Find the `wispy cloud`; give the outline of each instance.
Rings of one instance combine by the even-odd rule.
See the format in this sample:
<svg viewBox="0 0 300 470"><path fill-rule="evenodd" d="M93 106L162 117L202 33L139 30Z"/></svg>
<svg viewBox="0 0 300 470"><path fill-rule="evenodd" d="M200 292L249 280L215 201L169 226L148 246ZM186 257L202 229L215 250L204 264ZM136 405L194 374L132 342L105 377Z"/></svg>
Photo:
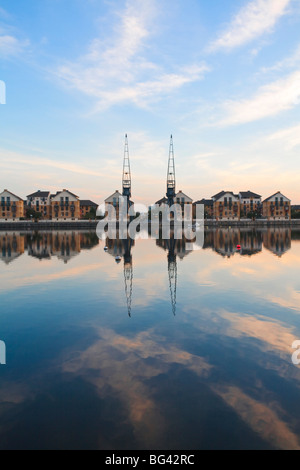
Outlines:
<svg viewBox="0 0 300 470"><path fill-rule="evenodd" d="M292 127L278 131L272 134L267 137L267 141L274 142L282 142L286 150L291 150L299 146L300 146L300 125L297 125Z"/></svg>
<svg viewBox="0 0 300 470"><path fill-rule="evenodd" d="M289 110L298 105L300 101L300 70L297 70L288 76L261 87L253 97L239 101L228 101L224 106L226 116L219 124L222 126L226 126L247 123L259 120L265 118L275 116L284 111Z"/></svg>
<svg viewBox="0 0 300 470"><path fill-rule="evenodd" d="M5 58L12 56L16 56L23 52L25 48L29 46L29 44L30 44L28 40L23 41L14 36L5 34L1 35L1 30L0 32L0 57Z"/></svg>
<svg viewBox="0 0 300 470"><path fill-rule="evenodd" d="M209 46L209 51L214 51L222 49L229 50L243 45L273 30L275 25L281 17L287 13L287 8L290 4L292 0L253 0L244 7L239 12L232 21L228 28L220 35L218 39Z"/></svg>
<svg viewBox="0 0 300 470"><path fill-rule="evenodd" d="M290 69L292 69L300 65L300 45L298 45L298 46L292 55L285 58L274 65L270 67L264 67L261 71L264 73L275 72L279 72L283 70Z"/></svg>
<svg viewBox="0 0 300 470"><path fill-rule="evenodd" d="M89 96L96 98L97 102L96 111L102 110L119 103L130 102L140 107L145 107L152 102L180 88L186 84L200 80L209 69L205 64L195 64L177 68L175 72L171 71L167 73L163 68L145 57L148 51L146 41L150 39L154 26L154 20L157 14L156 1L150 0L127 0L125 10L119 14L117 27L113 32L111 42L103 41L98 38L93 40L86 55L80 58L76 62L63 64L54 72L67 85Z"/></svg>

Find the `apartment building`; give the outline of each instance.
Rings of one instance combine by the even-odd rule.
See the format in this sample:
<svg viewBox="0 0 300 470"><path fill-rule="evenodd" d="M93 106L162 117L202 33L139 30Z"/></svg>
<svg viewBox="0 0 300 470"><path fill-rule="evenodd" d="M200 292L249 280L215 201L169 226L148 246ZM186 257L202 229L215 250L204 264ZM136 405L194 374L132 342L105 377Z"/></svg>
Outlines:
<svg viewBox="0 0 300 470"><path fill-rule="evenodd" d="M218 221L230 221L228 220L236 221L240 220L240 201L239 196L234 194L233 192L227 191L223 191L212 197L213 201L213 212L214 218Z"/></svg>
<svg viewBox="0 0 300 470"><path fill-rule="evenodd" d="M24 202L22 199L6 189L0 194L0 220L11 221L15 221L20 219L24 217Z"/></svg>
<svg viewBox="0 0 300 470"><path fill-rule="evenodd" d="M176 195L174 201L176 205L181 206L181 215L183 220L185 219L190 220L192 219L193 209L193 199L188 196L180 190Z"/></svg>
<svg viewBox="0 0 300 470"><path fill-rule="evenodd" d="M27 202L26 200L27 207L33 210L38 213L40 213L42 217L41 218L46 220L51 218L52 213L51 210L51 196L50 191L42 191L40 190L27 196Z"/></svg>
<svg viewBox="0 0 300 470"><path fill-rule="evenodd" d="M199 205L204 205L204 210L205 218L207 218L212 219L214 214L214 209L213 211L214 205L214 201L211 199L202 199L193 203L193 217L195 220L196 216L196 206Z"/></svg>
<svg viewBox="0 0 300 470"><path fill-rule="evenodd" d="M241 207L240 209L241 217L247 218L248 214L257 215L255 216L260 216L262 212L262 196L259 195L248 190L249 191L241 192L240 191L239 196Z"/></svg>
<svg viewBox="0 0 300 470"><path fill-rule="evenodd" d="M63 190L56 193L55 195L51 196L51 207L52 219L57 221L72 220L80 220L80 204L79 197L64 188Z"/></svg>
<svg viewBox="0 0 300 470"><path fill-rule="evenodd" d="M291 200L285 196L279 191L263 201L263 218L270 220L291 220Z"/></svg>
<svg viewBox="0 0 300 470"><path fill-rule="evenodd" d="M90 200L80 200L80 217L83 218L94 211L96 216L96 212L98 208L98 204L97 204Z"/></svg>

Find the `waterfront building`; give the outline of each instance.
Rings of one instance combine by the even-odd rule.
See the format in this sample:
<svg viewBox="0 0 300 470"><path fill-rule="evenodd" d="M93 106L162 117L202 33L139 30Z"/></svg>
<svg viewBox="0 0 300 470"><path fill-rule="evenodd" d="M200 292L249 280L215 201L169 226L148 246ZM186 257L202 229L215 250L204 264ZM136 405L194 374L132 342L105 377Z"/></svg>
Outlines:
<svg viewBox="0 0 300 470"><path fill-rule="evenodd" d="M96 218L96 213L98 208L98 204L95 203L90 200L80 200L80 217L83 218L87 217L89 214L93 214L94 213Z"/></svg>
<svg viewBox="0 0 300 470"><path fill-rule="evenodd" d="M181 190L176 194L174 202L178 205L181 206L181 213L183 221L186 218L191 221L193 209L193 199L188 196L181 191Z"/></svg>
<svg viewBox="0 0 300 470"><path fill-rule="evenodd" d="M292 217L296 218L300 218L300 205L292 205L291 208L292 213Z"/></svg>
<svg viewBox="0 0 300 470"><path fill-rule="evenodd" d="M214 218L218 221L240 221L240 201L239 196L234 194L233 192L227 191L223 191L212 197L213 201L213 210Z"/></svg>
<svg viewBox="0 0 300 470"><path fill-rule="evenodd" d="M251 218L254 217L260 216L262 212L262 196L252 192L249 190L250 191L241 192L239 193L240 205L241 205L240 209L241 217L247 218L249 213L250 215L251 213Z"/></svg>
<svg viewBox="0 0 300 470"><path fill-rule="evenodd" d="M117 189L114 193L105 200L105 206L111 206L114 208L115 212L115 217L111 217L111 215L112 214L108 214L106 210L105 216L107 217L109 215L109 219L112 220L118 220L119 218L120 207L122 198L122 196L121 194Z"/></svg>
<svg viewBox="0 0 300 470"><path fill-rule="evenodd" d="M58 191L55 195L51 196L51 201L52 219L57 221L76 220L80 220L80 204L79 197L69 191L65 189L62 191Z"/></svg>
<svg viewBox="0 0 300 470"><path fill-rule="evenodd" d="M15 221L20 219L24 217L24 202L22 199L6 189L0 194L0 220L11 221Z"/></svg>
<svg viewBox="0 0 300 470"><path fill-rule="evenodd" d="M41 214L41 218L46 220L50 219L52 214L51 211L51 196L50 191L42 191L40 190L27 196L27 200L26 202L27 208L34 210L36 212Z"/></svg>
<svg viewBox="0 0 300 470"><path fill-rule="evenodd" d="M196 216L196 206L199 205L204 205L204 208L205 218L213 219L213 211L214 203L213 199L203 199L194 203L193 204L193 217L195 220Z"/></svg>
<svg viewBox="0 0 300 470"><path fill-rule="evenodd" d="M291 200L285 196L279 191L263 201L263 218L270 220L291 220Z"/></svg>

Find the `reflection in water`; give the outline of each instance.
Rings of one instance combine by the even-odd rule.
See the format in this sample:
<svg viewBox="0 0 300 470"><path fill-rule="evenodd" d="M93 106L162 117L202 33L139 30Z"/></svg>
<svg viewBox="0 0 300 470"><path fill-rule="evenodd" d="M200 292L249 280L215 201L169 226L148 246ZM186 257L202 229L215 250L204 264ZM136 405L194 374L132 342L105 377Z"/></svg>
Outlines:
<svg viewBox="0 0 300 470"><path fill-rule="evenodd" d="M26 252L31 256L41 260L49 260L53 257L57 257L66 264L83 250L91 249L98 245L99 241L95 232L84 233L77 231L54 231L52 232L35 232L31 233L9 232L0 232L0 259L8 264ZM230 257L238 253L243 256L251 256L262 252L263 247L280 257L290 250L292 239L300 239L300 232L289 228L280 228L256 229L223 228L212 230L205 230L204 249L210 249L224 257ZM176 276L177 256L182 260L191 252L186 250L186 241L184 237L178 241L171 232L171 240L158 239L156 244L168 252L168 264L172 282ZM134 245L134 240L107 240L108 253L115 257L123 257L124 261L126 279L131 279L132 271L132 258L131 249Z"/></svg>
<svg viewBox="0 0 300 470"><path fill-rule="evenodd" d="M7 345L7 367L0 367L0 449L22 448L79 449L224 449L300 449L300 370L291 363L293 341L300 338L300 295L299 272L300 254L299 231L283 230L214 230L206 232L204 250L187 252L185 239L125 241L106 241L108 255L104 251L95 234L71 231L30 233L0 233L0 255L3 262L0 272L0 337ZM134 295L132 299L134 257ZM124 304L127 308L130 319L124 313Z"/></svg>
<svg viewBox="0 0 300 470"><path fill-rule="evenodd" d="M177 255L181 260L191 252L186 250L186 240L184 237L180 239L176 239L174 232L171 232L170 240L158 239L156 242L157 246L162 248L168 252L168 269L169 285L171 301L173 315L176 315L177 289L178 272L177 265Z"/></svg>
<svg viewBox="0 0 300 470"><path fill-rule="evenodd" d="M21 237L19 233L10 233L0 232L0 257L2 261L6 264L10 263L23 254L25 250L25 244L24 237Z"/></svg>
<svg viewBox="0 0 300 470"><path fill-rule="evenodd" d="M135 246L135 241L130 238L121 241L118 237L115 241L108 238L107 237L106 242L107 251L110 255L114 256L116 261L119 262L120 258L123 258L124 262L124 279L126 300L127 304L128 316L131 317L132 305L133 279L133 266L131 249Z"/></svg>
<svg viewBox="0 0 300 470"><path fill-rule="evenodd" d="M100 243L96 233L92 232L84 233L71 231L67 232L60 231L54 232L34 232L30 233L12 232L0 232L0 259L6 263L10 263L27 251L28 255L41 260L50 260L53 256L61 260L66 264L83 250L92 249Z"/></svg>

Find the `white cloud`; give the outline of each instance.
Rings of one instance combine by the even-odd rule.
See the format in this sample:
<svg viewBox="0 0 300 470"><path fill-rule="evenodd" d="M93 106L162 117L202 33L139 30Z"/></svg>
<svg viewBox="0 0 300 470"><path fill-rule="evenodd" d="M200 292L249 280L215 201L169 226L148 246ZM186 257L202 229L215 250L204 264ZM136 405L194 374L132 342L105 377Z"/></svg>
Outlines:
<svg viewBox="0 0 300 470"><path fill-rule="evenodd" d="M264 67L262 70L263 73L274 72L272 71L277 72L282 70L291 69L295 68L295 67L299 66L300 62L300 44L292 55L278 62L274 65L271 67Z"/></svg>
<svg viewBox="0 0 300 470"><path fill-rule="evenodd" d="M181 68L174 73L170 70L167 74L162 67L146 59L143 54L147 53L146 41L151 37L154 26L154 20L157 14L156 1L152 0L128 0L125 9L118 17L118 23L109 42L97 38L93 40L86 55L73 63L66 63L57 70L56 74L63 82L85 94L97 99L97 105L96 110L102 110L118 103L129 102L144 108L148 103L176 90L186 84L200 80L208 69L204 63Z"/></svg>
<svg viewBox="0 0 300 470"><path fill-rule="evenodd" d="M300 103L300 70L299 70L282 79L276 81L261 87L258 91L252 98L239 101L229 101L224 106L227 116L218 124L226 126L246 123L256 121L268 117L275 116L284 111L291 109Z"/></svg>
<svg viewBox="0 0 300 470"><path fill-rule="evenodd" d="M291 2L291 0L253 0L245 6L247 7L242 8L233 20L226 31L222 33L218 39L212 43L209 49L213 51L221 49L225 49L229 50L238 47L251 41L272 30L280 18L287 13L287 8Z"/></svg>
<svg viewBox="0 0 300 470"><path fill-rule="evenodd" d="M9 35L0 35L0 57L4 57L5 58L11 56L15 56L19 54L29 45L29 41L22 41L13 36Z"/></svg>
<svg viewBox="0 0 300 470"><path fill-rule="evenodd" d="M277 132L272 134L267 137L267 141L274 142L281 142L284 146L286 150L291 150L299 146L300 146L300 125L297 125L292 127L278 131Z"/></svg>

